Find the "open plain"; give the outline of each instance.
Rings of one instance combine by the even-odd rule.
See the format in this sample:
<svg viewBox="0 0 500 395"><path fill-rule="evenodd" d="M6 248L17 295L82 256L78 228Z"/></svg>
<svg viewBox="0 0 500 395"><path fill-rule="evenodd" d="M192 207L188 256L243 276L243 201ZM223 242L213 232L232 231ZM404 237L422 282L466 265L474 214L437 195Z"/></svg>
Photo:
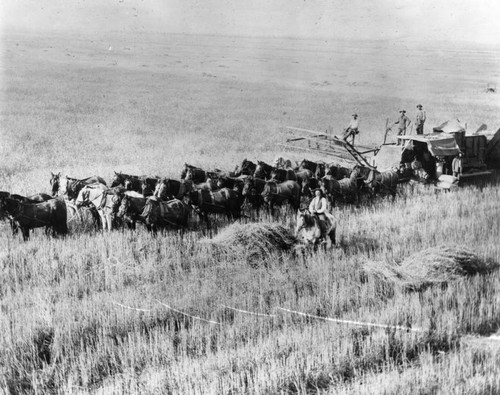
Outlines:
<svg viewBox="0 0 500 395"><path fill-rule="evenodd" d="M224 254L212 249L199 230L188 231L182 238L174 231L153 237L147 231L75 232L64 238L49 238L39 231L27 242L12 234L6 222L0 227L0 389L6 393L216 393L351 393L424 394L445 393L492 394L500 392L500 343L486 337L499 331L500 277L498 273L460 278L446 285L413 292L384 282L363 270L367 262L398 265L410 254L440 245L463 245L485 259L500 262L500 186L495 179L443 194L422 186L401 186L396 200L378 199L368 205L336 207L333 212L338 220L339 247L302 257L274 251L261 263L249 265L244 256ZM286 139L286 125L340 134L354 111L361 115L360 143L373 146L382 142L387 118L393 122L404 107L412 119L416 104L422 103L427 111L426 129L456 117L473 131L485 122L492 131L499 128L500 93L486 93L487 85L500 86L500 49L416 43L281 39L146 33L35 36L21 31L3 34L1 52L0 161L0 189L26 195L48 191L51 171L81 178L97 174L110 181L114 171L178 178L185 162L209 169L231 170L245 158L270 162L278 155L299 160L309 155L284 151L277 145ZM294 213L284 212L276 220L263 213L256 219L294 226ZM386 328L329 321L311 316L382 325ZM221 218L215 231L230 224ZM310 314L303 317L283 309Z"/></svg>

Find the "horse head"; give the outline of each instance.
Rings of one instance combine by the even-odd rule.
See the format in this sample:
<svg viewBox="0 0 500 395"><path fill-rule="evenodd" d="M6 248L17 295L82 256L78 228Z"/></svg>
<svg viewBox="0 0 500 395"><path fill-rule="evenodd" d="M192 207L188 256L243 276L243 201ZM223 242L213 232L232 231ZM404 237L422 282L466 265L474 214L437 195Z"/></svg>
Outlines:
<svg viewBox="0 0 500 395"><path fill-rule="evenodd" d="M51 176L50 183L52 191L52 196L57 196L57 195L59 191L60 179L61 173L55 174L51 172Z"/></svg>
<svg viewBox="0 0 500 395"><path fill-rule="evenodd" d="M68 194L68 185L70 181L67 176L65 176L59 175L59 186L58 195L63 196Z"/></svg>
<svg viewBox="0 0 500 395"><path fill-rule="evenodd" d="M316 171L317 167L317 163L310 161L306 159L304 159L300 162L299 167L299 168L306 169L312 171L314 174Z"/></svg>
<svg viewBox="0 0 500 395"><path fill-rule="evenodd" d="M242 193L243 196L246 196L251 194L255 194L254 181L253 177L251 176L250 176L245 179L243 188Z"/></svg>
<svg viewBox="0 0 500 395"><path fill-rule="evenodd" d="M304 196L312 196L312 191L310 185L310 181L311 180L307 179L302 183L301 194Z"/></svg>
<svg viewBox="0 0 500 395"><path fill-rule="evenodd" d="M274 181L266 181L263 192L261 194L263 198L264 202L269 203L272 199L272 195L275 194L276 188L276 182ZM274 188L274 193L273 191Z"/></svg>
<svg viewBox="0 0 500 395"><path fill-rule="evenodd" d="M114 175L110 186L112 187L112 188L123 184L124 180L124 177L122 173L117 173L115 170Z"/></svg>
<svg viewBox="0 0 500 395"><path fill-rule="evenodd" d="M318 163L316 167L316 171L314 173L315 177L319 179L325 175L326 165L322 163Z"/></svg>
<svg viewBox="0 0 500 395"><path fill-rule="evenodd" d="M208 185L209 190L213 191L217 189L218 185L218 180L216 179L211 178L207 178L206 183L207 187Z"/></svg>
<svg viewBox="0 0 500 395"><path fill-rule="evenodd" d="M263 179L267 179L268 175L269 177L272 169L272 167L262 161L258 161L256 167L254 171L254 177Z"/></svg>
<svg viewBox="0 0 500 395"><path fill-rule="evenodd" d="M256 164L250 161L245 158L242 162L241 167L240 165L240 170L238 175L253 175L257 166Z"/></svg>
<svg viewBox="0 0 500 395"><path fill-rule="evenodd" d="M130 207L130 198L126 195L124 195L121 199L120 206L119 204L117 216L120 218L123 218L127 213Z"/></svg>
<svg viewBox="0 0 500 395"><path fill-rule="evenodd" d="M147 179L143 179L141 182L141 187L142 195L145 197L152 196L154 193L154 191ZM159 182L155 183L158 184L158 183Z"/></svg>

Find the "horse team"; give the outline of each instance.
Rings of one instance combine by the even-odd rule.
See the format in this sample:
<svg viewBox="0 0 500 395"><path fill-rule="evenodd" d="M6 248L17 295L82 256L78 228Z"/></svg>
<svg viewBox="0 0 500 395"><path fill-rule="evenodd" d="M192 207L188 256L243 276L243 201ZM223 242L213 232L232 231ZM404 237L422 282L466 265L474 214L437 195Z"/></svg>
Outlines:
<svg viewBox="0 0 500 395"><path fill-rule="evenodd" d="M9 219L14 234L20 229L25 240L29 238L29 229L43 227L57 236L68 233L68 212L76 212L83 207L87 207L104 230L109 230L125 225L132 229L141 221L151 232L166 228L187 229L190 214L193 209L209 227L209 214L223 214L232 220L240 219L244 206L258 213L263 206L273 213L276 206L288 205L297 213L303 199L310 199L318 187L323 191L332 205L342 203L358 203L363 194L372 195L388 191L394 197L399 176L397 171L383 172L357 165L351 168L305 160L293 167L290 162L280 158L273 166L261 161L254 163L246 159L232 172L224 172L220 170L206 171L197 167L185 164L179 179L139 176L116 172L109 187L103 178L95 176L84 179L78 179L52 173L50 181L52 195L42 194L26 197L0 191L0 219Z"/></svg>

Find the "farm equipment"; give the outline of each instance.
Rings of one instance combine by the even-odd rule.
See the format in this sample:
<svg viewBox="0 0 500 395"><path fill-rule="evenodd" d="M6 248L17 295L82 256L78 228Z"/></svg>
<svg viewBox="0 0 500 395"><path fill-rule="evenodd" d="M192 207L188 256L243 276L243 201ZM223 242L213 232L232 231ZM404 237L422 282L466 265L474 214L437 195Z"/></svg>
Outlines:
<svg viewBox="0 0 500 395"><path fill-rule="evenodd" d="M287 149L297 150L303 152L307 152L323 158L328 157L330 161L347 167L353 167L358 164L370 168L374 168L369 157L374 154L380 149L377 147L373 147L362 145L358 145L354 146L335 136L327 132L319 132L306 129L291 127L286 127L287 130L290 135L286 142L279 145Z"/></svg>
<svg viewBox="0 0 500 395"><path fill-rule="evenodd" d="M450 120L434 128L432 133L421 135L410 134L396 137L404 143L398 146L395 142L389 142L389 129L387 129L382 145L373 147L358 144L354 146L328 132L321 132L300 128L286 127L290 136L281 146L287 149L296 150L313 154L325 162L335 163L347 167L352 167L359 165L382 171L397 168L401 170L400 182L412 180L428 182L435 182L437 186L458 185L469 179L476 179L492 174L492 169L500 167L500 128L495 132L488 132L486 125L482 125L477 131L471 134L466 134L466 128L457 120Z"/></svg>
<svg viewBox="0 0 500 395"><path fill-rule="evenodd" d="M414 171L421 168L426 175L425 181L440 181L444 179L457 185L467 180L491 175L493 168L500 167L500 128L496 133L486 132L487 127L483 124L474 134L466 134L466 128L457 120L452 120L444 123L434 128L432 133L423 135L415 135L397 136L404 142L402 147L391 144L381 146L377 154L373 158L373 164L378 170L398 166Z"/></svg>

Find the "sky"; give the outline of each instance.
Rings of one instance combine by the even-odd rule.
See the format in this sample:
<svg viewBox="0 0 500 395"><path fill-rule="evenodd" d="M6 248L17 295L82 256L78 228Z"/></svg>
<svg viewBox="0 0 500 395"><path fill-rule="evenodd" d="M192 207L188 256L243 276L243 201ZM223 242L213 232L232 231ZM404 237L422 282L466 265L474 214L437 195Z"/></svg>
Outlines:
<svg viewBox="0 0 500 395"><path fill-rule="evenodd" d="M250 36L377 40L448 41L461 41L482 44L497 44L500 40L500 0L494 0L310 0L0 0L0 24L2 31L19 30L33 30L42 33L51 31L84 33L150 31L170 33L181 33Z"/></svg>

